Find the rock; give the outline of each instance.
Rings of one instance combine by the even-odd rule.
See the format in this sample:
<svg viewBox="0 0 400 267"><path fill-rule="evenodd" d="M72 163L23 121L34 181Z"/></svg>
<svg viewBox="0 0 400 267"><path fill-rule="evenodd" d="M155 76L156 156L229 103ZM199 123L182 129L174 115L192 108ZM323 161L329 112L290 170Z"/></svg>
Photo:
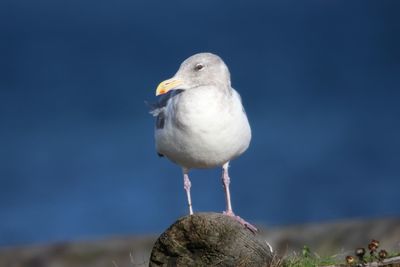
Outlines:
<svg viewBox="0 0 400 267"><path fill-rule="evenodd" d="M198 213L193 215L181 218L166 230L158 239L153 247L150 259L149 267L164 266L269 266L273 256L267 243L259 238L259 236L255 234L232 218L222 214L212 213Z"/></svg>

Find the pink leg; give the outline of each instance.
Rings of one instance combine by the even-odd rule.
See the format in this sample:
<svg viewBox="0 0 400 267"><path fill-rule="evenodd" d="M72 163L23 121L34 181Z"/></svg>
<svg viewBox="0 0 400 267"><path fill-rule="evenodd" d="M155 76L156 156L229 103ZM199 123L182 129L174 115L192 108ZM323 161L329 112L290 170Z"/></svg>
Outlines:
<svg viewBox="0 0 400 267"><path fill-rule="evenodd" d="M226 209L225 214L229 215L232 214L233 216L233 212L231 202L230 192L229 188L230 182L230 178L228 174L229 161L227 163L223 165L223 171L222 180L225 193L226 203Z"/></svg>
<svg viewBox="0 0 400 267"><path fill-rule="evenodd" d="M190 189L191 187L191 183L189 178L188 173L189 170L184 168L183 170L184 180L184 188L186 192L190 215L194 214L193 213L191 197Z"/></svg>
<svg viewBox="0 0 400 267"><path fill-rule="evenodd" d="M230 178L228 172L229 162L228 162L223 165L223 171L222 180L225 193L226 201L226 210L224 213L225 215L230 216L249 229L250 231L255 232L257 231L257 228L252 225L240 217L235 215L233 212L231 202L230 189L229 191Z"/></svg>

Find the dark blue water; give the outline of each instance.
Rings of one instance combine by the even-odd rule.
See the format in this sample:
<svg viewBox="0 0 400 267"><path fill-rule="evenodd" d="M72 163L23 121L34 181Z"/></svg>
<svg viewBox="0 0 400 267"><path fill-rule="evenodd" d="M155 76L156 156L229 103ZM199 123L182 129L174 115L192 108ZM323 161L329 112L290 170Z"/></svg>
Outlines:
<svg viewBox="0 0 400 267"><path fill-rule="evenodd" d="M251 222L271 225L321 221L356 217L399 216L400 160L400 22L398 1L228 1L205 0L201 1L20 1L2 0L0 4L0 246L98 237L111 235L159 233L187 210L180 169L163 158L158 158L154 149L153 120L144 104L144 100L154 100L155 88L159 82L173 75L183 59L197 52L208 51L219 54L230 67L234 86L241 94L253 129L253 139L250 149L231 165L233 205L237 213ZM194 211L222 211L225 203L218 170L192 172Z"/></svg>

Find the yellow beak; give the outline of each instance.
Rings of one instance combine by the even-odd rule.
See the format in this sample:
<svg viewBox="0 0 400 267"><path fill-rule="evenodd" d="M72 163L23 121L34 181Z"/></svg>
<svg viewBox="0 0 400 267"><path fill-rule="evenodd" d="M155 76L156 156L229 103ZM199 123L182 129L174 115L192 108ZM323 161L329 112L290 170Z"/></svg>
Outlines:
<svg viewBox="0 0 400 267"><path fill-rule="evenodd" d="M183 83L181 80L175 79L169 79L164 81L159 84L156 90L156 96L167 93L169 91L172 89L176 88L177 86L182 84Z"/></svg>

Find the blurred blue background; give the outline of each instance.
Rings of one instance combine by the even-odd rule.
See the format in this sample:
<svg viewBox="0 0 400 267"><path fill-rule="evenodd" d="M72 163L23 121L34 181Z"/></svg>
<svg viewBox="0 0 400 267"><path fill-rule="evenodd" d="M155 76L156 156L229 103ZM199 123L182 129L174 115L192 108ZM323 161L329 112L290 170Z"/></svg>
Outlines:
<svg viewBox="0 0 400 267"><path fill-rule="evenodd" d="M149 115L143 100L154 101L155 88L159 82L173 75L183 60L194 53L208 51L220 55L231 69L233 86L241 93L253 130L253 141L248 151L231 164L233 209L245 219L257 224L278 225L360 217L399 216L400 134L400 28L400 1L333 1L327 0L301 1L183 1L111 1L45 0L39 1L1 0L0 9L0 246L4 246L129 234L158 234L179 217L188 213L180 168L164 158L158 158L154 149L153 130L154 119ZM192 190L195 211L222 211L225 206L219 170L192 171Z"/></svg>

